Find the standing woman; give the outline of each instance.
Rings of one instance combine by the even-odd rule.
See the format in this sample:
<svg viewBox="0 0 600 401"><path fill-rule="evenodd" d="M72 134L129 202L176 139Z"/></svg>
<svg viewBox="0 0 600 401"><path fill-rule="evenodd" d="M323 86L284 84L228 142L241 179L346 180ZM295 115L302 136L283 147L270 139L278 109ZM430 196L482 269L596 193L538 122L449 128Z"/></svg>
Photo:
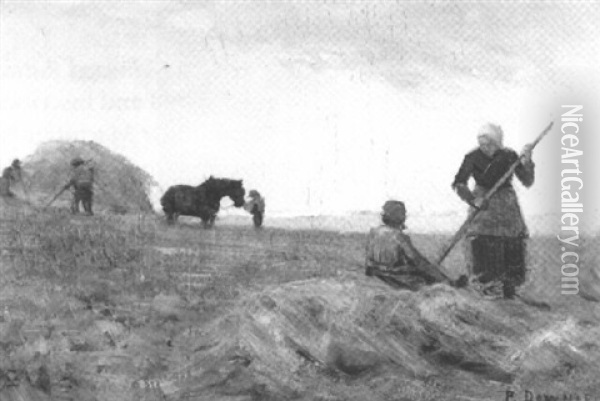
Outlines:
<svg viewBox="0 0 600 401"><path fill-rule="evenodd" d="M517 196L512 184L512 175L499 187L494 195L486 202L483 197L510 168L512 164L520 158L521 162L515 170L515 175L527 189L534 183L534 164L531 159L532 145L526 145L520 157L513 149L503 147L503 132L500 126L492 124L486 124L479 130L477 138L479 146L466 155L454 180L452 187L462 200L470 205L470 213L477 209L481 210L468 229L466 238L467 264L470 276L481 284L482 288L493 289L501 288L504 298L513 298L516 294L516 288L525 283L526 265L526 241L529 236L528 230L524 222ZM468 181L472 177L476 184L472 192L468 185Z"/></svg>

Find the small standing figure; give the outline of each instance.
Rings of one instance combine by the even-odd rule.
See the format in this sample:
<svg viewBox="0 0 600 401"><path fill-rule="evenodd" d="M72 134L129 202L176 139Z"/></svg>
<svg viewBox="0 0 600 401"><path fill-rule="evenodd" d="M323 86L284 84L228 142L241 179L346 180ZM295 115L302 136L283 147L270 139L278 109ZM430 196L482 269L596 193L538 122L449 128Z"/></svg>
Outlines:
<svg viewBox="0 0 600 401"><path fill-rule="evenodd" d="M15 195L10 189L11 185L17 182L22 182L22 176L21 163L19 159L15 159L11 164L3 170L2 175L0 181L0 196L7 197L15 197Z"/></svg>
<svg viewBox="0 0 600 401"><path fill-rule="evenodd" d="M265 198L261 196L257 190L250 190L249 193L251 200L244 205L244 209L253 215L253 223L256 228L260 228L263 224L265 209Z"/></svg>
<svg viewBox="0 0 600 401"><path fill-rule="evenodd" d="M87 163L80 157L75 157L70 163L72 167L70 179L64 188L65 190L71 187L74 187L71 209L72 214L76 214L79 213L79 203L82 203L84 210L87 215L93 215L92 207L93 197L94 170L92 166Z"/></svg>
<svg viewBox="0 0 600 401"><path fill-rule="evenodd" d="M382 218L383 225L371 229L368 238L366 249L366 276L375 276L394 287L401 288L407 288L414 291L425 285L443 282L458 286L464 286L466 277L461 277L457 283L451 282L449 278L441 272L439 268L428 261L413 245L409 236L404 233L406 217L406 211L404 203L400 201L390 200L383 205Z"/></svg>

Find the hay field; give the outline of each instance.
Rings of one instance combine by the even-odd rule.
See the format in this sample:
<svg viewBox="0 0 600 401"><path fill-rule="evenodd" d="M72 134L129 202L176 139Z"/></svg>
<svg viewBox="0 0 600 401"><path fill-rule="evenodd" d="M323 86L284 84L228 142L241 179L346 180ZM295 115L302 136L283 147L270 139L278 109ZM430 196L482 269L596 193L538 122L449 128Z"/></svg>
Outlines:
<svg viewBox="0 0 600 401"><path fill-rule="evenodd" d="M469 290L456 290L440 284L417 293L396 290L363 275L365 234L310 230L255 229L221 220L214 230L204 230L193 220L169 228L159 216L147 215L73 217L59 209L37 210L3 206L1 213L1 244L0 305L4 313L0 320L0 399L157 400L504 400L512 391L516 400L538 395L545 399L600 399L600 304L575 296L560 296L558 248L545 236L530 239L532 276L522 292L539 302L536 307L519 301L485 301ZM448 238L441 235L414 235L414 243L433 259ZM463 271L462 254L456 250L444 264L453 275ZM586 260L594 260L599 241L588 239L582 254Z"/></svg>

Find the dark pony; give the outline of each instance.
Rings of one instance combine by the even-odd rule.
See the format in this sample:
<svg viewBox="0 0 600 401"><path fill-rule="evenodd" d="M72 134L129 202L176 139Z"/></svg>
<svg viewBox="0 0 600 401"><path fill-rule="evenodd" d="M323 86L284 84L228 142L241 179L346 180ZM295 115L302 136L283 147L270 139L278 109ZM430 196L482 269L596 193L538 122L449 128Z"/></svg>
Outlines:
<svg viewBox="0 0 600 401"><path fill-rule="evenodd" d="M165 193L161 198L160 202L167 218L167 222L172 223L176 220L179 215L199 217L202 221L205 229L214 225L215 218L220 208L220 202L223 197L228 196L234 203L235 207L242 207L245 202L245 190L242 184L242 180L221 179L211 176L208 180L196 187L185 185L177 185L169 187Z"/></svg>

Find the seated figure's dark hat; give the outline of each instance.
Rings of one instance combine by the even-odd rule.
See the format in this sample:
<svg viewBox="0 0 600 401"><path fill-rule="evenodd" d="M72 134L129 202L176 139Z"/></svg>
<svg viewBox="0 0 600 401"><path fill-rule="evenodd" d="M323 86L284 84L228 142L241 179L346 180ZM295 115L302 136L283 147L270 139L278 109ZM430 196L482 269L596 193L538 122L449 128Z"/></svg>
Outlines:
<svg viewBox="0 0 600 401"><path fill-rule="evenodd" d="M404 203L400 201L392 200L388 200L390 201L386 201L382 208L382 217L386 218L389 221L395 223L403 223L406 219L406 209Z"/></svg>

